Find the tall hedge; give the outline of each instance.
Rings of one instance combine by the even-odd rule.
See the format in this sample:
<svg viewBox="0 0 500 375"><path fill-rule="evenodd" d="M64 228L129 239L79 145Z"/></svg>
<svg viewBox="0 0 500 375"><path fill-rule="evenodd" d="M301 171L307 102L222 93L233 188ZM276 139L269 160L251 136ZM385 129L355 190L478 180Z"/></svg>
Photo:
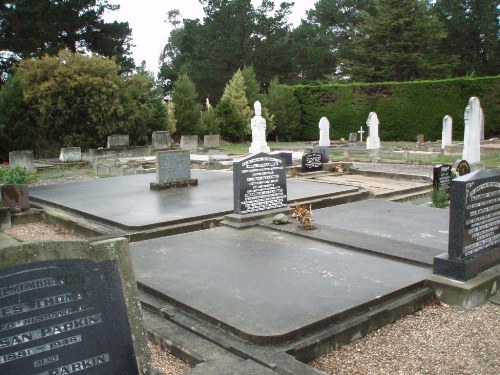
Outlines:
<svg viewBox="0 0 500 375"><path fill-rule="evenodd" d="M295 93L301 106L301 139L306 140L317 140L319 136L318 124L321 117L326 116L330 122L330 139L348 138L350 132L357 132L362 125L366 132L366 122L369 112L376 112L380 121L379 134L382 141L414 141L417 134L424 134L426 140L441 140L442 120L445 115L450 115L453 119L453 140L463 140L464 126L464 111L471 96L479 97L485 118L485 138L500 136L500 76L492 77L448 79L449 80L369 84L343 84L295 86Z"/></svg>

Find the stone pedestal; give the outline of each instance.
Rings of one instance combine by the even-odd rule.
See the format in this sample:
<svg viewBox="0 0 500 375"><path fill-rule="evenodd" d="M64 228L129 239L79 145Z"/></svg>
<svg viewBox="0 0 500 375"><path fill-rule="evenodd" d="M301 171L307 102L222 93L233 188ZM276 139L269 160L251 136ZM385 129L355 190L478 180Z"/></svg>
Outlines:
<svg viewBox="0 0 500 375"><path fill-rule="evenodd" d="M82 161L82 157L81 148L79 147L69 147L65 148L62 148L60 152L59 160L62 162L77 162Z"/></svg>

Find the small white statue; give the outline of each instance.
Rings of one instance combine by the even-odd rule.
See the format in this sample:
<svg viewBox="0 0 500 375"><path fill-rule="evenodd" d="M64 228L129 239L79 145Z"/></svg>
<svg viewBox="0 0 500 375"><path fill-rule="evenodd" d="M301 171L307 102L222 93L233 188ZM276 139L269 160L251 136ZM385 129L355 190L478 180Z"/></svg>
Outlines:
<svg viewBox="0 0 500 375"><path fill-rule="evenodd" d="M258 100L254 104L255 116L251 119L252 141L249 151L249 153L253 154L263 152L270 152L270 148L267 146L266 135L266 121L261 115L261 104Z"/></svg>

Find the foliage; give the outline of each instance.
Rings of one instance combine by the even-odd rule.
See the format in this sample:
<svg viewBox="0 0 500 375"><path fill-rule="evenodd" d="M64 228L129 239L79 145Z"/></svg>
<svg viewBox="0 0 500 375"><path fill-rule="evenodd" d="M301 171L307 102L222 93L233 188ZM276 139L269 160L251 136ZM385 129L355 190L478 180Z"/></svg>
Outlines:
<svg viewBox="0 0 500 375"><path fill-rule="evenodd" d="M376 112L380 121L379 135L382 141L393 141L414 140L417 134L424 134L426 140L436 140L441 138L442 120L445 115L450 115L453 119L453 139L463 139L464 125L464 110L471 96L479 97L485 118L485 138L496 136L500 133L500 109L497 103L500 90L500 77L467 78L432 81L421 81L401 83L357 84L295 86L294 90L300 104L302 113L300 138L304 140L318 140L317 124L320 118L324 116L330 120L330 139L347 138L349 133L355 132L365 125L369 112Z"/></svg>
<svg viewBox="0 0 500 375"><path fill-rule="evenodd" d="M169 131L171 135L175 133L177 128L177 122L175 118L175 110L172 101L168 101L168 103L166 103L167 115L167 130Z"/></svg>
<svg viewBox="0 0 500 375"><path fill-rule="evenodd" d="M5 184L26 184L32 182L37 179L33 171L28 171L25 167L21 166L5 166L0 168L0 180Z"/></svg>
<svg viewBox="0 0 500 375"><path fill-rule="evenodd" d="M431 193L432 207L439 208L444 208L448 207L449 203L449 194L443 189L433 189Z"/></svg>
<svg viewBox="0 0 500 375"><path fill-rule="evenodd" d="M295 97L293 88L287 85L279 84L277 77L270 82L268 91L267 106L271 114L274 115L274 123L275 127L274 132L277 141L280 137L281 138L287 141L294 139L298 139L300 135L300 107L296 97Z"/></svg>
<svg viewBox="0 0 500 375"><path fill-rule="evenodd" d="M196 88L194 84L187 74L183 74L176 82L174 85L172 95L172 102L175 109L174 114L177 125L177 133L180 135L199 135L203 134L203 129L201 129L201 116L202 106L197 101L198 94L197 96Z"/></svg>
<svg viewBox="0 0 500 375"><path fill-rule="evenodd" d="M205 111L202 112L201 116L201 120L203 125L203 129L206 129L207 134L220 134L220 120L217 115L216 110L211 107L207 107Z"/></svg>
<svg viewBox="0 0 500 375"><path fill-rule="evenodd" d="M108 57L115 57L124 71L131 71L134 66L133 61L130 56L131 40L131 30L126 22L105 23L102 19L104 12L116 10L120 6L108 4L106 0L71 0L59 1L45 0L41 1L27 0L13 0L0 3L0 42L2 52L0 60L0 75L11 72L21 59L41 57L45 55L55 56L62 50L85 53L91 52Z"/></svg>

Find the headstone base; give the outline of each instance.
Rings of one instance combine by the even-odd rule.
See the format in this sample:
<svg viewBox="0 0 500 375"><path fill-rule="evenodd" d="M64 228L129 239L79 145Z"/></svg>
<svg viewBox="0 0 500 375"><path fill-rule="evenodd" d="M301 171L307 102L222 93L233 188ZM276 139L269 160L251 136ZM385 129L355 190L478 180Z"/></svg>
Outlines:
<svg viewBox="0 0 500 375"><path fill-rule="evenodd" d="M312 152L321 154L323 157L323 162L325 163L329 161L329 147L323 146L313 146Z"/></svg>
<svg viewBox="0 0 500 375"><path fill-rule="evenodd" d="M197 186L198 184L198 179L184 179L180 180L176 180L164 182L151 182L150 185L150 189L153 190L165 190L173 188L178 188L192 186Z"/></svg>
<svg viewBox="0 0 500 375"><path fill-rule="evenodd" d="M462 281L467 281L475 277L480 273L490 268L500 264L500 248L497 246L484 251L469 258L462 259L449 257L448 253L444 253L434 257L433 273L436 275L450 278Z"/></svg>
<svg viewBox="0 0 500 375"><path fill-rule="evenodd" d="M221 223L222 226L226 226L237 229L243 229L259 225L259 222L263 219L271 217L271 218L278 214L282 213L286 214L292 212L292 208L286 207L285 208L263 211L240 215L242 214L229 214L224 216L224 219Z"/></svg>

